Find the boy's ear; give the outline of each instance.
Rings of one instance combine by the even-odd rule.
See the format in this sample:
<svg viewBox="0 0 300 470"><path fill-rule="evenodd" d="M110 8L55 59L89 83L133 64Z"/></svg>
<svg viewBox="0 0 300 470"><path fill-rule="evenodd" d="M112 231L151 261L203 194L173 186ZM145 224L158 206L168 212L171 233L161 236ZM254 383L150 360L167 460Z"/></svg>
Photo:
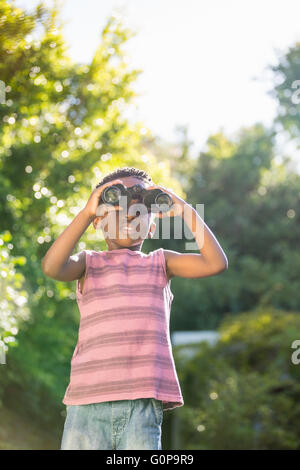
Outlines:
<svg viewBox="0 0 300 470"><path fill-rule="evenodd" d="M100 229L100 225L101 219L100 217L95 217L93 220L93 225L95 229ZM99 223L99 227L98 225Z"/></svg>
<svg viewBox="0 0 300 470"><path fill-rule="evenodd" d="M152 222L148 233L148 238L153 238L156 228L156 223L154 222Z"/></svg>

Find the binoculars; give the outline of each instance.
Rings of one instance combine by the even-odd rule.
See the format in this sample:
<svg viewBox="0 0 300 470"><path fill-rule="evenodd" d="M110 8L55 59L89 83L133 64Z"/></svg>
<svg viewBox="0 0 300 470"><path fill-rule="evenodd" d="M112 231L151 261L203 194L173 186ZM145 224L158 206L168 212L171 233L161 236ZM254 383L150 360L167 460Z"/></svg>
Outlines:
<svg viewBox="0 0 300 470"><path fill-rule="evenodd" d="M147 189L138 184L128 188L125 187L121 184L115 184L105 188L101 194L100 198L100 202L113 205L119 205L122 196L127 196L127 202L129 207L131 200L137 200L142 203L146 206L149 212L168 212L173 204L173 201L170 195L158 188L156 189L147 190Z"/></svg>

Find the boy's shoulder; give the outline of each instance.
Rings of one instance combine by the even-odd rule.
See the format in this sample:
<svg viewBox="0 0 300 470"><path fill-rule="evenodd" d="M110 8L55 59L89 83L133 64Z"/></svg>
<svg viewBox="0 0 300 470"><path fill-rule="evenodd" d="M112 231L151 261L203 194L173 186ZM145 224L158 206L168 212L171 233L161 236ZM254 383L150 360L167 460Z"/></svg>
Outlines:
<svg viewBox="0 0 300 470"><path fill-rule="evenodd" d="M162 248L160 248L154 251L161 252L163 255L164 260L163 261L165 269L165 273L167 277L168 280L170 280L171 276L168 267L168 261L172 255L172 252L173 251Z"/></svg>

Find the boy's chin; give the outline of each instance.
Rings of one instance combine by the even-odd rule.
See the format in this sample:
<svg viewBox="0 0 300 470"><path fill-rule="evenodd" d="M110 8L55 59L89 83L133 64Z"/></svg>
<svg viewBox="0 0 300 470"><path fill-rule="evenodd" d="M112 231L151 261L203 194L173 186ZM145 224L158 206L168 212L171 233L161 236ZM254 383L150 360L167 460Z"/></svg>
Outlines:
<svg viewBox="0 0 300 470"><path fill-rule="evenodd" d="M129 238L125 239L116 239L115 242L122 247L129 247L142 243L143 241L142 239L138 238L136 239Z"/></svg>

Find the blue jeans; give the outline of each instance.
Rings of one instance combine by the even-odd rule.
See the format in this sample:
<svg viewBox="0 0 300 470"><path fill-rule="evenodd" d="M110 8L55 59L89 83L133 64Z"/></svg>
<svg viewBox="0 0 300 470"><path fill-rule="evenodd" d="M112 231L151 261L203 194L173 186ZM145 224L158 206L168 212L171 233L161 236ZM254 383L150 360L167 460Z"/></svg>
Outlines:
<svg viewBox="0 0 300 470"><path fill-rule="evenodd" d="M161 429L163 418L163 402L154 398L140 398L142 399L110 401L83 405L66 405L67 413L63 433L61 445L61 450L161 450Z"/></svg>

